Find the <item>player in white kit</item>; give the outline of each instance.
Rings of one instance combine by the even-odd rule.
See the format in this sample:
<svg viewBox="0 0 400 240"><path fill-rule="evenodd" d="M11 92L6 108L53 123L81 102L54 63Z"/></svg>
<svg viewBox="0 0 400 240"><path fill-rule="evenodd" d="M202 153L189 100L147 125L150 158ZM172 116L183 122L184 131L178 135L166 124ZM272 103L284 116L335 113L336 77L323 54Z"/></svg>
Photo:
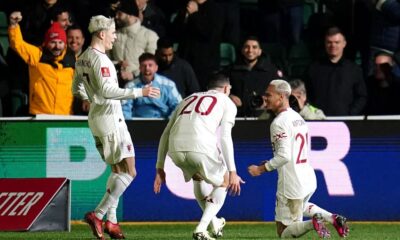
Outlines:
<svg viewBox="0 0 400 240"><path fill-rule="evenodd" d="M92 229L93 233L97 239L104 239L102 220L107 213L107 220L105 224L104 231L109 234L112 239L123 239L124 236L117 221L116 214L119 198L130 184L136 175L135 162L135 154L131 138L123 116L120 100L125 99L142 97L146 96L153 97L159 97L159 89L151 87L140 88L136 89L122 89L118 87L118 81L116 69L111 61L104 52L111 49L116 38L114 20L103 16L96 16L91 18L89 25L89 31L92 35L92 40L91 44L79 58L76 63L73 86L73 92L75 96L79 96L82 100L90 102L90 106L88 118L88 123L94 137L97 149L105 162L111 166L112 172L107 181L106 192L103 198L94 211L86 213L85 220Z"/></svg>
<svg viewBox="0 0 400 240"><path fill-rule="evenodd" d="M222 236L222 229L225 224L225 219L215 217L223 205L228 190L233 195L239 195L241 189L240 184L245 182L237 175L235 166L233 144L231 134L231 130L234 125L237 108L229 98L230 88L229 79L222 75L214 75L210 81L208 91L195 93L184 99L178 106L174 112L160 139L156 168L157 168L154 186L155 193L159 193L163 182L165 182L164 162L167 154L171 157L173 161L183 172L185 181L193 180L195 197L203 212L202 217L193 234L193 239L202 239L207 240ZM220 149L217 142L217 131L219 127L220 133ZM211 184L213 188L211 192L207 191L207 184ZM211 237L207 230L209 224L211 229Z"/></svg>
<svg viewBox="0 0 400 240"><path fill-rule="evenodd" d="M342 216L330 213L309 202L310 199L316 189L316 177L313 169L309 162L308 155L308 128L306 123L302 117L289 107L289 97L291 93L290 84L283 80L273 80L269 85L266 91L264 98L267 110L272 111L276 116L270 127L270 134L274 157L270 160L266 161L259 165L252 165L247 169L252 176L258 176L266 172L278 170L278 183L276 196L275 217L278 235L282 238L295 237L300 237L314 228L320 238L326 238L330 237L330 231L324 226L324 221L328 221L333 224L341 237L345 237L348 232L348 228L346 224L346 219ZM303 221L303 215L312 216L312 220L307 221Z"/></svg>

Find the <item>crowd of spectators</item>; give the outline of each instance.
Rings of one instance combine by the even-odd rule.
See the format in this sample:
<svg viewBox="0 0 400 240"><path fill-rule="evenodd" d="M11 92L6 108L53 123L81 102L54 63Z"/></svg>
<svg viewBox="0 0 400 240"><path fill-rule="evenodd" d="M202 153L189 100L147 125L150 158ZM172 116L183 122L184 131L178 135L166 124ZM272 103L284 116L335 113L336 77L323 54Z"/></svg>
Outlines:
<svg viewBox="0 0 400 240"><path fill-rule="evenodd" d="M400 88L400 0L279 0L259 1L189 0L17 0L0 2L0 12L5 14L7 21L0 24L8 26L7 37L9 45L0 44L0 116L27 116L39 114L86 115L87 111L79 100L73 98L70 90L74 69L74 63L91 40L87 28L90 17L99 14L114 18L117 26L117 39L112 50L107 53L117 67L120 87L132 87L149 84L157 85L161 90L161 97L150 102L124 102L125 117L159 117L166 118L181 99L195 92L205 90L210 76L219 71L230 77L232 88L230 98L238 108L238 117L261 117L263 104L261 96L272 79L284 79L299 87L295 95L303 111L313 111L320 117L309 119L323 119L328 116L371 115L391 115L400 114L400 108L395 102L397 93ZM228 66L221 66L221 43L227 43L233 46L238 57ZM21 15L17 22L7 20L11 14Z"/></svg>

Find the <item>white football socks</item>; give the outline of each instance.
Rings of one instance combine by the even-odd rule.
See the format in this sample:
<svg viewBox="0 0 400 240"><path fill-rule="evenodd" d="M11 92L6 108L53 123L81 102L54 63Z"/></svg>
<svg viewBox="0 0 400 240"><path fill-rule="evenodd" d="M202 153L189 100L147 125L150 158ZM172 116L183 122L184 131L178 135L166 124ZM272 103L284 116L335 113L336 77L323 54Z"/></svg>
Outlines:
<svg viewBox="0 0 400 240"><path fill-rule="evenodd" d="M117 219L116 210L118 206L119 198L114 204L110 206L107 212L107 220L115 224L117 223ZM110 189L111 183L115 180L112 180L112 179L117 177L117 174L113 172L110 175L109 179L108 177L107 186L106 184L107 189Z"/></svg>
<svg viewBox="0 0 400 240"><path fill-rule="evenodd" d="M319 213L321 214L324 220L325 221L330 223L333 224L333 222L332 213L329 212L310 202L308 202L305 206L305 210L303 214L303 215L307 217L311 217L315 215L313 214Z"/></svg>
<svg viewBox="0 0 400 240"><path fill-rule="evenodd" d="M207 183L204 181L197 181L193 180L193 186L194 194L199 206L200 206L203 211L204 211L205 207L205 197L209 195L211 191L207 188Z"/></svg>
<svg viewBox="0 0 400 240"><path fill-rule="evenodd" d="M215 187L206 201L205 206L202 217L199 224L198 225L195 230L195 232L203 232L207 231L207 228L211 221L217 214L222 207L225 200L227 194L226 187Z"/></svg>
<svg viewBox="0 0 400 240"><path fill-rule="evenodd" d="M205 202L206 204L205 198L210 195L211 192L209 184L204 181L197 181L193 180L194 194L200 208L201 208L203 212L205 208ZM216 216L212 218L211 223L211 224L214 229L219 226L218 218Z"/></svg>
<svg viewBox="0 0 400 240"><path fill-rule="evenodd" d="M115 206L118 202L119 197L120 197L133 180L132 176L126 173L120 173L110 179L110 186L107 190L103 198L95 210L96 217L102 220L104 216L111 206Z"/></svg>
<svg viewBox="0 0 400 240"><path fill-rule="evenodd" d="M296 238L300 237L306 233L314 228L311 220L307 220L309 221L295 222L285 228L280 237L283 238Z"/></svg>
<svg viewBox="0 0 400 240"><path fill-rule="evenodd" d="M116 211L117 211L118 203L119 203L119 199L116 200L118 201L115 201L113 205L110 206L107 212L107 220L114 224L118 223Z"/></svg>

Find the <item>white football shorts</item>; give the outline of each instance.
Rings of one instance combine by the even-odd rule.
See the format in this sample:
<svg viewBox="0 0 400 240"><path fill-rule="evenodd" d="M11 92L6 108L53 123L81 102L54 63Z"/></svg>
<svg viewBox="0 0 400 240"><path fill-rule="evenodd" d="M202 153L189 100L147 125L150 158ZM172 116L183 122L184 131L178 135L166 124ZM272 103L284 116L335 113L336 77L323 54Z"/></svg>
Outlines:
<svg viewBox="0 0 400 240"><path fill-rule="evenodd" d="M170 152L168 154L176 165L182 170L186 182L190 181L190 180L194 174L198 173L206 182L215 186L221 186L224 180L224 176L227 171L227 168L223 160L221 155L217 152L213 154L207 154L195 152Z"/></svg>
<svg viewBox="0 0 400 240"><path fill-rule="evenodd" d="M303 219L303 214L306 203L307 204L314 192L312 192L302 199L289 199L285 197L281 194L277 193L276 197L275 216L275 221L277 222L281 222L286 226L288 226L295 222L302 221Z"/></svg>
<svg viewBox="0 0 400 240"><path fill-rule="evenodd" d="M119 128L113 132L108 135L100 137L94 136L96 147L102 158L106 163L113 165L120 162L122 159L130 157L135 157L135 152L131 137L126 125L127 124L123 121L118 123Z"/></svg>

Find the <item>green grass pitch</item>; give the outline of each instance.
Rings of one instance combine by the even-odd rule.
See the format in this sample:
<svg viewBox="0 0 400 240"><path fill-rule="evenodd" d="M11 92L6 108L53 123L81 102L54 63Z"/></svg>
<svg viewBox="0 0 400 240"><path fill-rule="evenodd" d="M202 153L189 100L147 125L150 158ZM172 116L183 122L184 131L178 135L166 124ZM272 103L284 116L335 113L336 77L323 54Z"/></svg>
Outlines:
<svg viewBox="0 0 400 240"><path fill-rule="evenodd" d="M186 240L191 239L191 235L196 223L174 223L164 223L121 223L122 227L127 239L154 240ZM251 240L256 240L277 239L275 231L275 224L270 222L227 222L224 232L224 237L220 238L222 240L232 240L236 239ZM391 240L400 239L400 222L350 222L350 236L346 239L379 240L389 239ZM80 239L85 240L95 239L87 225L80 222L74 222L71 228L71 232L0 232L0 239L15 240L28 240L32 239L49 240ZM318 239L316 233L311 231L302 237L302 239ZM335 230L330 226L332 234L332 239L340 239L337 235Z"/></svg>

